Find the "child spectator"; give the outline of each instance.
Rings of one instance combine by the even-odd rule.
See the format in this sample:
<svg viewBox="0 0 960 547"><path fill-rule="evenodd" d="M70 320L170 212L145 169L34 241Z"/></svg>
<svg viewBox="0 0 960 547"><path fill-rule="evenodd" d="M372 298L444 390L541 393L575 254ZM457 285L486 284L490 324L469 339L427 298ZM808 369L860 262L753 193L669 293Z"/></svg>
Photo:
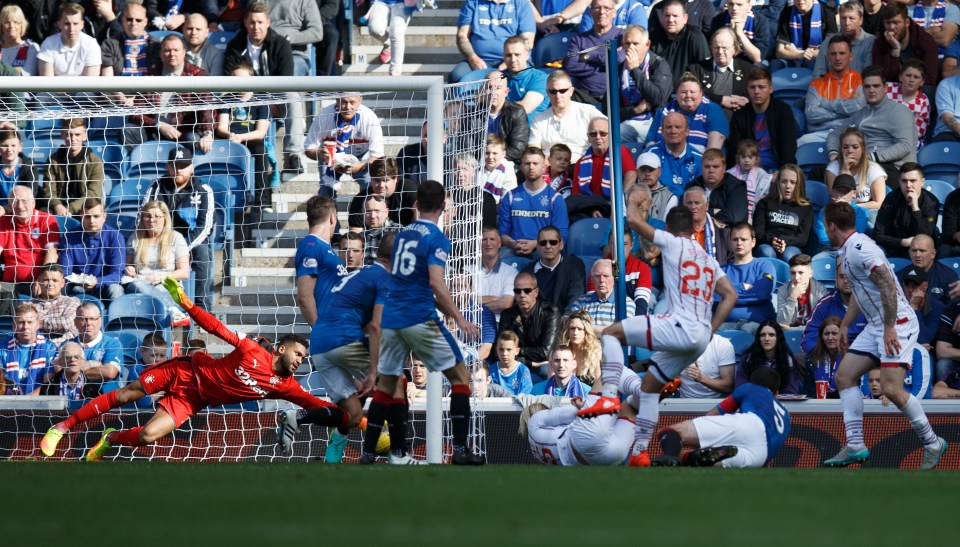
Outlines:
<svg viewBox="0 0 960 547"><path fill-rule="evenodd" d="M271 189L270 180L274 161L268 166L268 155L266 139L270 121L269 114L269 106L244 104L219 110L215 134L219 138L242 144L249 150L254 160L256 190L255 204L263 208L271 208ZM248 63L241 61L230 71L230 75L240 77L250 77L255 75L253 67ZM240 102L246 103L250 101L254 94L250 91L239 95L235 98Z"/></svg>
<svg viewBox="0 0 960 547"><path fill-rule="evenodd" d="M909 108L916 118L918 134L918 149L922 148L930 121L931 101L922 89L925 79L925 65L921 59L905 59L902 63L898 82L886 82L887 97Z"/></svg>
<svg viewBox="0 0 960 547"><path fill-rule="evenodd" d="M201 352L207 353L207 347L205 341L198 339L189 340L185 349L186 356L191 356L196 353Z"/></svg>
<svg viewBox="0 0 960 547"><path fill-rule="evenodd" d="M63 120L61 134L65 144L52 154L47 163L44 176L44 182L39 191L39 198L43 207L51 214L65 216L79 215L87 198L103 199L103 185L104 175L103 162L86 146L87 136L87 121L82 118Z"/></svg>
<svg viewBox="0 0 960 547"><path fill-rule="evenodd" d="M477 184L494 197L497 203L505 193L517 186L517 181L515 167L512 161L506 159L506 142L499 134L488 134L486 141L486 147L484 156L485 162L484 166L480 171Z"/></svg>
<svg viewBox="0 0 960 547"><path fill-rule="evenodd" d="M8 197L14 185L19 185L34 187L36 180L36 176L32 160L22 153L23 146L18 132L13 130L1 130L0 135L0 215L6 214L10 210Z"/></svg>
<svg viewBox="0 0 960 547"><path fill-rule="evenodd" d="M804 173L796 164L786 164L781 167L777 184L772 185L770 193L758 202L754 220L759 256L773 257L788 262L794 256L801 253L801 248L807 244L814 219L812 204L806 197Z"/></svg>
<svg viewBox="0 0 960 547"><path fill-rule="evenodd" d="M570 148L566 144L558 143L550 147L548 162L548 184L556 191L566 198L571 194L572 179L569 173L570 165L572 161L572 153Z"/></svg>
<svg viewBox="0 0 960 547"><path fill-rule="evenodd" d="M855 183L856 192L852 201L864 209L878 209L886 196L886 172L879 164L870 159L870 155L864 135L860 130L854 127L847 127L841 134L840 139L841 149L839 157L827 165L824 180L828 187L832 187L837 176L841 174L852 176Z"/></svg>
<svg viewBox="0 0 960 547"><path fill-rule="evenodd" d="M757 202L765 197L769 191L772 177L760 165L758 147L756 141L749 139L741 139L737 146L737 163L726 172L746 182L748 203L748 222L753 222L753 215Z"/></svg>
<svg viewBox="0 0 960 547"><path fill-rule="evenodd" d="M848 174L841 174L834 179L830 193L831 202L843 202L850 203L856 214L856 228L858 232L865 233L868 227L868 215L867 211L854 201L856 196L856 183L853 177ZM815 220L814 229L819 242L821 251L830 251L832 247L825 230L824 214L822 209Z"/></svg>
<svg viewBox="0 0 960 547"><path fill-rule="evenodd" d="M530 394L533 387L531 375L528 367L522 365L517 359L520 352L519 337L512 331L508 330L500 333L497 338L496 353L499 360L496 367L491 370L490 374L492 383L502 386L510 391L511 395Z"/></svg>
<svg viewBox="0 0 960 547"><path fill-rule="evenodd" d="M143 370L147 367L160 362L168 358L167 353L168 345L161 332L156 331L145 335L138 349L138 355L137 362L127 371L127 382L131 382L139 378ZM136 402L136 407L149 408L153 406L151 397L147 396L142 398Z"/></svg>

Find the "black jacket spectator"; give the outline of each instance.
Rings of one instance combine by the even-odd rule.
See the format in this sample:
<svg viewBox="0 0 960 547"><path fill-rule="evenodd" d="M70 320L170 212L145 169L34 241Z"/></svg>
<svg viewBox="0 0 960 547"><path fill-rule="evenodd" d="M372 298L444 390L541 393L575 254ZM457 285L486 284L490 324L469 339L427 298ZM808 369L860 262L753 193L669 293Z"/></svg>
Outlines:
<svg viewBox="0 0 960 547"><path fill-rule="evenodd" d="M711 52L704 34L699 31L692 31L689 22L682 32L672 41L667 37L666 32L659 28L650 32L651 46L649 50L668 61L673 79L672 88L675 90L686 67L692 64L711 57ZM657 16L653 16L652 20L657 20Z"/></svg>
<svg viewBox="0 0 960 547"><path fill-rule="evenodd" d="M125 33L121 31L105 41L101 43L102 67L112 66L115 76L121 75L124 67L124 54L126 41L126 37ZM147 46L146 58L147 62L147 70L162 70L162 64L160 58L160 41L151 36L148 41Z"/></svg>
<svg viewBox="0 0 960 547"><path fill-rule="evenodd" d="M149 187L144 196L142 203L156 200L164 202L170 211L173 219L173 228L183 236L188 246L191 250L199 244L209 240L214 228L214 202L212 188L195 177L191 177L185 188L178 191L173 178L165 176L157 180Z"/></svg>
<svg viewBox="0 0 960 547"><path fill-rule="evenodd" d="M270 28L260 51L260 64L257 76L293 76L294 68L291 45L287 40ZM228 73L234 69L240 60L244 60L253 65L247 53L247 33L246 29L241 29L235 37L227 45L224 57L224 72Z"/></svg>
<svg viewBox="0 0 960 547"><path fill-rule="evenodd" d="M716 9L713 3L709 0L688 0L686 4L686 9L688 17L686 28L692 31L697 32L709 37L713 18L716 16ZM662 9L662 2L656 1L653 6L648 19L649 30L652 32L661 30L660 16Z"/></svg>
<svg viewBox="0 0 960 547"><path fill-rule="evenodd" d="M723 179L717 188L709 192L709 208L713 218L729 226L737 223L746 221L748 217L748 204L746 183L726 172ZM697 187L706 188L702 176L688 183L686 188ZM712 212L718 208L720 212Z"/></svg>
<svg viewBox="0 0 960 547"><path fill-rule="evenodd" d="M920 234L926 234L933 238L936 243L939 239L939 232L937 226L940 204L937 198L925 189L921 190L919 202L919 211L913 212L904 195L898 188L887 195L882 203L877 215L874 231L873 238L886 252L889 257L908 257L908 248L902 245L902 240Z"/></svg>
<svg viewBox="0 0 960 547"><path fill-rule="evenodd" d="M754 18L753 37L749 40L752 45L759 49L761 55L765 60L770 52L775 51L775 41L772 28L767 22L767 19L757 14L757 7L753 7ZM727 13L723 10L713 18L709 31L705 36L710 37L718 30L727 26ZM744 56L743 52L735 58L745 62L750 67L754 66Z"/></svg>
<svg viewBox="0 0 960 547"><path fill-rule="evenodd" d="M753 225L755 230L757 244L771 244L773 238L778 238L784 241L787 246L794 246L802 249L807 245L814 218L812 205L801 206L796 204L767 197L762 199L757 203L753 219Z"/></svg>
<svg viewBox="0 0 960 547"><path fill-rule="evenodd" d="M585 266L582 260L574 255L568 254L562 256L559 263L552 270L542 265L540 261L536 261L527 265L522 271L532 273L536 278L541 298L553 303L558 309L565 310L578 298L586 293Z"/></svg>
<svg viewBox="0 0 960 547"><path fill-rule="evenodd" d="M669 101L672 94L675 90L673 76L669 62L652 51L648 51L649 59L648 74L647 76L639 66L630 72L642 99L651 105L651 114ZM621 121L625 121L637 115L627 108L620 108Z"/></svg>
<svg viewBox="0 0 960 547"><path fill-rule="evenodd" d="M503 105L499 116L498 133L506 142L506 158L519 167L520 158L529 140L529 126L526 113L523 107L512 101L506 100Z"/></svg>
<svg viewBox="0 0 960 547"><path fill-rule="evenodd" d="M946 197L942 213L942 228L944 237L938 249L937 254L938 258L943 258L956 256L960 256L960 190L954 190Z"/></svg>
<svg viewBox="0 0 960 547"><path fill-rule="evenodd" d="M796 162L797 139L796 124L791 107L783 101L773 98L765 113L768 129L772 143L779 165ZM739 141L745 138L756 140L754 129L756 118L756 111L748 104L734 113L730 121L730 136L726 143L727 157L727 165L732 167L736 162L736 152Z"/></svg>
<svg viewBox="0 0 960 547"><path fill-rule="evenodd" d="M396 190L386 201L390 220L397 224L405 226L414 220L414 205L416 201L416 192L418 184L406 178L399 176ZM348 210L348 226L352 228L363 228L363 205L370 193L370 188L368 188L357 195L351 200Z"/></svg>
<svg viewBox="0 0 960 547"><path fill-rule="evenodd" d="M516 304L504 311L501 315L497 334L510 329L515 332L519 338L521 350L518 359L526 364L548 361L550 352L558 339L559 327L561 314L557 307L543 298L539 298L528 319L524 318L522 313Z"/></svg>
<svg viewBox="0 0 960 547"><path fill-rule="evenodd" d="M711 102L721 105L723 96L716 93L713 87L715 79L714 62L711 58L691 65L687 67L687 71L692 73L698 78L702 85L704 96L708 98ZM734 76L732 84L733 88L731 94L742 97L748 97L747 88L747 74L754 65L738 57L733 59L732 68L735 74L740 73L740 77ZM725 108L724 110L728 113L728 117L732 114Z"/></svg>

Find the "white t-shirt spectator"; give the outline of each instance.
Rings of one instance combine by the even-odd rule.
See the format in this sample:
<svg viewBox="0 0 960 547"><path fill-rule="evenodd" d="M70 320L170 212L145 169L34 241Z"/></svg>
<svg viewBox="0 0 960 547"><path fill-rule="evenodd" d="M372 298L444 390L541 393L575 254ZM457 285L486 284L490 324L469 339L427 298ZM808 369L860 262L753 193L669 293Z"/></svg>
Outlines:
<svg viewBox="0 0 960 547"><path fill-rule="evenodd" d="M102 65L100 44L91 36L81 33L80 38L75 46L71 48L64 46L60 32L45 39L40 48L37 58L42 61L52 64L55 76L76 76L81 75L86 67Z"/></svg>
<svg viewBox="0 0 960 547"><path fill-rule="evenodd" d="M721 336L714 335L704 352L697 360L695 364L699 366L702 376L713 379L720 379L720 367L734 367L736 362L735 350L730 340ZM703 384L693 379L684 372L680 374L682 381L679 391L680 397L689 398L720 398L721 394L707 387Z"/></svg>
<svg viewBox="0 0 960 547"><path fill-rule="evenodd" d="M21 44L0 50L2 53L2 62L13 68L21 68L23 77L37 74L37 57L39 49L38 45L31 41L25 41Z"/></svg>
<svg viewBox="0 0 960 547"><path fill-rule="evenodd" d="M869 161L867 176L868 180L865 181L863 189L858 191L854 200L855 203L863 203L872 201L872 195L871 184L879 177L886 177L886 173L880 165L872 161ZM835 176L839 175L839 164L837 160L833 160L827 166L825 170ZM861 187L861 183L859 173L853 177L857 185L857 189Z"/></svg>
<svg viewBox="0 0 960 547"><path fill-rule="evenodd" d="M148 248L146 264L135 264L136 256L136 243L138 239L136 235L132 236L128 244L128 253L131 258L129 264L133 265L136 269L138 274L142 275L155 274L170 274L176 270L176 259L189 256L190 252L183 236L177 232L173 232L173 244L169 249L165 268L160 268L159 251L159 245L152 245Z"/></svg>
<svg viewBox="0 0 960 547"><path fill-rule="evenodd" d="M371 109L361 104L358 108L355 118L347 124L342 124L338 127L339 116L336 110L336 104L332 104L321 109L310 126L304 146L307 150L320 148L325 140L332 142L336 141L339 134L344 141L344 152L355 156L363 162L371 156L384 157L384 139L380 120ZM347 128L349 124L349 138L343 137Z"/></svg>
<svg viewBox="0 0 960 547"><path fill-rule="evenodd" d="M563 143L570 147L572 155L571 163L575 163L584 153L590 145L587 133L587 129L591 120L598 118L607 118L596 107L582 103L572 102L563 118L556 119L552 107L534 116L530 129L529 144L534 145L538 144L547 156L552 145L559 143Z"/></svg>

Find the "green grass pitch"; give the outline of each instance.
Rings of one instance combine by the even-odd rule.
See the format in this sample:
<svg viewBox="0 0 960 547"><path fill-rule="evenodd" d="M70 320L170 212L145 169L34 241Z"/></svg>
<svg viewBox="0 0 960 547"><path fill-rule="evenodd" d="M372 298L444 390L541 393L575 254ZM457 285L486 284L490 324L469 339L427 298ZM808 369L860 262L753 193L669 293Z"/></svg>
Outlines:
<svg viewBox="0 0 960 547"><path fill-rule="evenodd" d="M531 466L488 466L480 468L455 468L450 466L406 467L305 464L38 463L8 462L0 465L5 512L4 545L162 545L169 546L220 545L465 545L746 546L896 545L904 547L958 544L957 519L960 496L960 473L947 471L924 472L872 469L765 469L757 470L582 468Z"/></svg>

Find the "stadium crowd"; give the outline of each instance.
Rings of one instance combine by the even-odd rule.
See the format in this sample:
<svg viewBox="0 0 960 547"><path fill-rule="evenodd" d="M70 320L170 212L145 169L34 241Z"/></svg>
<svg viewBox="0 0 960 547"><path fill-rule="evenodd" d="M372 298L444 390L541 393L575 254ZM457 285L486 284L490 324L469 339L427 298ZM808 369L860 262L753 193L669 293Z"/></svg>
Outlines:
<svg viewBox="0 0 960 547"><path fill-rule="evenodd" d="M831 200L853 203L861 231L872 234L890 258L923 327L906 388L919 398L960 398L960 291L956 272L960 254L960 162L944 143L960 141L960 45L956 40L960 14L954 3L935 0L913 5L896 2L747 1L665 0L649 7L642 0L549 2L464 0L458 22L457 45L464 59L449 76L453 82L477 71L491 97L484 162L452 152L449 190L474 188L484 196L481 273L483 333L475 393L582 395L600 372L599 332L614 321L618 297L631 315L662 311L659 248L640 237L625 233L627 295L615 295L610 229L612 177L608 150L620 147L623 191L642 194L646 218L661 225L669 209L682 203L694 213L695 239L721 264L739 294L737 306L700 359L671 384L670 396L724 397L762 366L778 370L783 394L836 397L834 376L841 354L837 332L851 294L824 231L821 209ZM159 285L166 276L186 280L195 275L196 304L205 309L213 303L211 238L216 229L212 189L193 174L194 162L220 139L243 144L254 158L255 208L269 210L274 173L302 174L305 160L319 162L321 195L336 195L338 179L348 173L362 188L349 205L348 225L335 240L348 271L373 262L382 236L414 220L414 191L425 176L426 125L419 141L389 157L378 117L358 96L344 96L309 121L298 100L286 112L259 107L129 117L118 144L130 149L148 140L173 141L164 172L137 197L138 225L125 231L106 223L105 162L89 146L87 121L68 118L60 128L64 145L38 166L23 154L22 126L0 123L0 259L4 265L0 310L16 332L3 346L6 394L61 393L80 400L134 378L142 368L168 353L169 336L138 332L136 365L130 365L120 341L104 331L103 311L127 292L160 298L174 325L190 324ZM338 1L172 2L166 9L152 1L94 2L1 2L2 74L10 76L279 75L336 74ZM401 74L406 24L417 8L398 1L374 0L367 17L371 32L385 43L379 59ZM604 40L618 40L620 119L607 117ZM110 99L146 107L206 101L202 94ZM282 157L266 141L272 118L284 121ZM413 361L408 397L423 395L422 373ZM546 54L561 36L568 45L558 56ZM219 49L212 33L237 32ZM611 123L619 124L621 143L612 142ZM647 354L636 351L636 368L641 371ZM7 109L31 106L4 99ZM354 163L334 162L349 153ZM864 377L864 397L873 393Z"/></svg>

